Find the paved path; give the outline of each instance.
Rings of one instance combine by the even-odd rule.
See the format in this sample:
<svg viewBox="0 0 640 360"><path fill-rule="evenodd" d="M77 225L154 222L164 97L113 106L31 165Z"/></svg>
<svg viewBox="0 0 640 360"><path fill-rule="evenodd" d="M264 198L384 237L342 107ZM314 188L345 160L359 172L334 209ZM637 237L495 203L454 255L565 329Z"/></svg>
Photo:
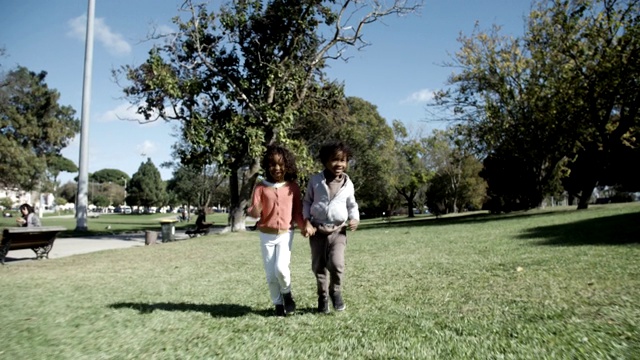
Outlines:
<svg viewBox="0 0 640 360"><path fill-rule="evenodd" d="M145 246L145 232L139 232L128 234L118 234L86 237L80 238L57 238L54 243L53 247L49 254L50 259L80 254L113 249L127 248L138 246ZM35 253L29 249L23 250L15 250L9 251L5 259L6 263L31 260L35 260ZM185 234L185 230L175 230L175 238L178 240L190 238ZM249 226L254 224L256 220L248 217L245 225ZM223 228L214 228L211 229L211 233L219 233L223 231ZM161 241L162 236L160 231L158 231L158 241Z"/></svg>
<svg viewBox="0 0 640 360"><path fill-rule="evenodd" d="M49 254L50 259L86 253L114 249L126 248L138 246L145 246L145 232L138 232L140 233L107 235L78 238L57 238L54 243L53 247ZM35 253L28 248L23 250L13 250L8 252L5 261L7 263L26 260L31 260L35 259ZM177 240L189 238L183 231L176 231L175 236ZM161 241L161 233L158 231L158 241Z"/></svg>

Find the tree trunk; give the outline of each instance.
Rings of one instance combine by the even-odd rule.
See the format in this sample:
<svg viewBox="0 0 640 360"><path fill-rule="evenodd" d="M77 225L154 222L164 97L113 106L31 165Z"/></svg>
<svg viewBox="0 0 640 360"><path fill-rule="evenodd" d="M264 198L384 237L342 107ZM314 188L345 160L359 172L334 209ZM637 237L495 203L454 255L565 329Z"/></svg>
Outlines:
<svg viewBox="0 0 640 360"><path fill-rule="evenodd" d="M577 210L581 210L588 209L588 205L592 195L595 187L597 183L594 179L590 181L586 181L583 185L582 183L581 192L578 201Z"/></svg>
<svg viewBox="0 0 640 360"><path fill-rule="evenodd" d="M242 231L246 230L245 224L246 216L245 209L250 205L251 197L260 167L258 159L254 159L251 165L242 169L239 163L232 166L230 180L230 199L229 226L232 232Z"/></svg>
<svg viewBox="0 0 640 360"><path fill-rule="evenodd" d="M414 204L413 197L409 198L407 198L408 206L408 216L409 218L413 218L415 217L414 208Z"/></svg>

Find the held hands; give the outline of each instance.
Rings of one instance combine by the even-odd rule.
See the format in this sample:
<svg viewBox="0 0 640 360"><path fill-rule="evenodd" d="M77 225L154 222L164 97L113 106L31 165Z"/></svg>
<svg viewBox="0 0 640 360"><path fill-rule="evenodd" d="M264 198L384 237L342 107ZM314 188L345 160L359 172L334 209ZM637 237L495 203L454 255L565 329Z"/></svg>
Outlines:
<svg viewBox="0 0 640 360"><path fill-rule="evenodd" d="M305 227L301 229L301 233L303 236L304 237L309 237L314 235L316 231L316 228L314 227L313 226L309 220L306 220L305 223Z"/></svg>
<svg viewBox="0 0 640 360"><path fill-rule="evenodd" d="M357 229L359 222L358 220L352 219L350 221L349 219L348 227L351 231L355 231Z"/></svg>

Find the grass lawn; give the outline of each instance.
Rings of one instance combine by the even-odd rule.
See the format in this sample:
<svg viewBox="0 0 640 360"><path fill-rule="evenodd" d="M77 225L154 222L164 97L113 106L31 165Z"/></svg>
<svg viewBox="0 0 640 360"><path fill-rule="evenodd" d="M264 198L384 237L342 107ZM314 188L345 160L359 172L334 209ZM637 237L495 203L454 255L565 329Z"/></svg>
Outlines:
<svg viewBox="0 0 640 360"><path fill-rule="evenodd" d="M160 231L161 228L160 221L164 219L176 220L178 215L173 213L143 214L102 214L97 218L88 218L87 221L88 232L79 232L75 231L76 225L76 220L73 215L58 215L51 213L46 213L41 220L43 226L63 226L69 230L60 234L60 237L66 237L107 234L117 232L138 232L148 230L155 230ZM222 213L212 213L207 216L207 222L214 222L214 227L226 227L228 214ZM192 214L191 218L189 222L175 222L176 229L184 229L195 226L196 215ZM0 218L0 227L16 226L15 220L18 215L14 213L14 217L8 218Z"/></svg>
<svg viewBox="0 0 640 360"><path fill-rule="evenodd" d="M48 260L13 263L0 267L0 340L0 359L432 359L639 359L640 351L640 203L594 206L584 211L560 208L499 216L479 215L438 219L426 217L411 221L364 222L359 230L348 235L346 282L344 289L346 312L316 315L315 279L311 273L308 242L297 233L295 237L291 268L298 313L285 318L274 318L260 258L257 233L251 232L213 235L153 246L99 252Z"/></svg>

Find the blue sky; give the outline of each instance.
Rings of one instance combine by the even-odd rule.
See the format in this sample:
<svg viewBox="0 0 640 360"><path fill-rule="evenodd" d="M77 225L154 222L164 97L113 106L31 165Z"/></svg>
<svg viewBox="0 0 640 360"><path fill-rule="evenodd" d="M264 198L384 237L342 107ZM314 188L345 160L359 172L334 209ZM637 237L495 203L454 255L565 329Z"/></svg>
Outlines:
<svg viewBox="0 0 640 360"><path fill-rule="evenodd" d="M380 114L390 123L395 119L403 121L409 130L428 132L435 125L424 121L427 117L425 106L433 91L442 88L453 70L440 65L459 49L458 37L460 33L470 34L477 21L483 30L494 24L503 26L501 34L519 36L524 32L524 18L530 10L531 0L427 0L420 14L400 18L394 17L365 28L365 38L371 45L360 51L349 49L349 62L331 62L326 70L331 77L345 83L346 95L360 97L377 106ZM151 43L144 40L153 27L176 29L171 20L183 0L95 0L95 24L89 128L89 172L110 168L120 169L131 176L148 157L157 165L164 180L171 178L171 171L158 166L163 162L171 160L171 146L175 141L175 124L158 121L147 125L120 119L135 118L134 109L122 98L122 89L111 79L111 70L125 64L138 65L146 59ZM81 117L85 43L84 39L88 1L50 0L0 0L0 46L5 48L7 56L0 59L3 72L20 65L37 72L47 71L47 85L61 92L60 104L72 106ZM79 134L69 147L63 150L63 155L79 164ZM77 175L64 173L60 177L63 183Z"/></svg>

